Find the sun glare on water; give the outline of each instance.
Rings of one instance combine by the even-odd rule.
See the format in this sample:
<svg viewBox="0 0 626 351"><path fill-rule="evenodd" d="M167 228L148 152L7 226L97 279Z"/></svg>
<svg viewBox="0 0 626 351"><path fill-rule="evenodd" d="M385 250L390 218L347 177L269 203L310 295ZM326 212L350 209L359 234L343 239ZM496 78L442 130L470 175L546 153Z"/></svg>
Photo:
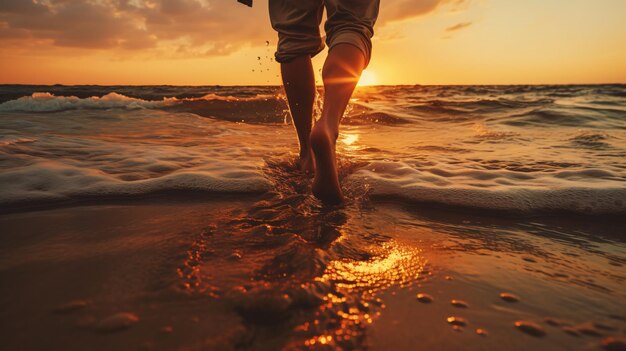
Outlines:
<svg viewBox="0 0 626 351"><path fill-rule="evenodd" d="M366 71L363 71L357 86L365 86L374 85L378 84L377 75L373 72L365 70Z"/></svg>

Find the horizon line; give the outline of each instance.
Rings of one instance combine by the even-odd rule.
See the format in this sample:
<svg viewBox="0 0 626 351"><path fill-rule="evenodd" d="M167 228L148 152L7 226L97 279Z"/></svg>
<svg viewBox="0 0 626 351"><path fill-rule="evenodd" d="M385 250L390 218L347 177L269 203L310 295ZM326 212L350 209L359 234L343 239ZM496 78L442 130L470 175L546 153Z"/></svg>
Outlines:
<svg viewBox="0 0 626 351"><path fill-rule="evenodd" d="M138 87L143 86L161 86L184 87L282 87L282 84L257 84L253 85L239 84L208 84L204 85L188 84L90 84L71 84L55 83L51 84L33 83L0 83L0 86L100 86L104 87L123 86L134 86ZM419 83L387 84L361 85L355 88L372 87L399 86L573 86L577 85L581 86L600 85L626 85L626 82L608 82L606 83L489 83L467 84L423 84ZM317 84L316 87L323 87L323 85Z"/></svg>

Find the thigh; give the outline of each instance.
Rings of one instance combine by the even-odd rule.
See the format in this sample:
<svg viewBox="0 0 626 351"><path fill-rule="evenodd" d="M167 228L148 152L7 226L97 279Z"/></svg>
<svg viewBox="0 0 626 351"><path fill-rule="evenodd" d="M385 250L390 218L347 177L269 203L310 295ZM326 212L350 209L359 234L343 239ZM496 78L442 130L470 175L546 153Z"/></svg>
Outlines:
<svg viewBox="0 0 626 351"><path fill-rule="evenodd" d="M270 19L272 26L278 33L278 45L276 57L279 62L284 62L298 55L307 54L314 55L323 49L323 44L321 39L319 26L321 22L323 10L323 0L269 0L269 7Z"/></svg>
<svg viewBox="0 0 626 351"><path fill-rule="evenodd" d="M325 4L327 11L327 15L328 19L326 23L327 32L333 30L335 26L349 25L351 24L364 26L373 32L373 27L377 19L379 10L379 0L325 0Z"/></svg>
<svg viewBox="0 0 626 351"><path fill-rule="evenodd" d="M379 6L379 0L325 0L325 4L328 18L325 24L325 28L327 36L326 41L331 50L336 44L348 44L358 47L363 53L368 64L369 62L372 49L371 39L374 33L373 28L378 16Z"/></svg>

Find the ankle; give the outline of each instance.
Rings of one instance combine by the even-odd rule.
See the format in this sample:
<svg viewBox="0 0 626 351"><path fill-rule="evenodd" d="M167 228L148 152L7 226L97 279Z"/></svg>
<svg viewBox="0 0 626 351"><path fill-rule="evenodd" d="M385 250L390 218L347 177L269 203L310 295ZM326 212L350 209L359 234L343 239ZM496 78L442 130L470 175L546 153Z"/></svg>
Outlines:
<svg viewBox="0 0 626 351"><path fill-rule="evenodd" d="M326 121L321 120L317 122L316 126L315 126L318 132L322 131L326 134L331 138L334 143L338 138L339 133L338 126L332 125L331 124L326 122Z"/></svg>

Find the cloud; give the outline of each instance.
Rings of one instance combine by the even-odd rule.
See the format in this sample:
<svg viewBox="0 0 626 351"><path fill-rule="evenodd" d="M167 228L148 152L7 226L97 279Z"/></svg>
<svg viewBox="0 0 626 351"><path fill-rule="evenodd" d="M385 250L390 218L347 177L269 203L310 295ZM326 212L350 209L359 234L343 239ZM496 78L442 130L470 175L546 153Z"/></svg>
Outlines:
<svg viewBox="0 0 626 351"><path fill-rule="evenodd" d="M381 4L378 25L384 25L390 22L406 20L425 15L434 11L444 5L450 5L450 11L456 11L456 10L469 2L468 0L381 0Z"/></svg>
<svg viewBox="0 0 626 351"><path fill-rule="evenodd" d="M219 0L215 1L201 0L1 0L0 5L0 46L24 46L28 40L39 43L44 42L51 46L86 49L126 50L151 49L163 51L172 56L188 51L193 48L194 53L208 55L225 55L246 45L260 45L267 40L273 40L276 35L271 29L265 7L260 0L254 10L239 4L234 0Z"/></svg>
<svg viewBox="0 0 626 351"><path fill-rule="evenodd" d="M125 55L139 53L153 57L194 57L226 55L248 46L262 45L267 40L275 43L277 35L271 28L267 11L267 0L255 0L253 8L246 7L233 0L0 0L0 46L18 51L36 50L40 52L46 48L51 52L61 48L76 50L104 50ZM382 0L378 28L394 21L406 20L430 13L446 4L451 10L465 3L469 0Z"/></svg>
<svg viewBox="0 0 626 351"><path fill-rule="evenodd" d="M470 22L463 22L446 28L445 31L448 32L452 32L460 30L468 27L472 25L474 23Z"/></svg>

